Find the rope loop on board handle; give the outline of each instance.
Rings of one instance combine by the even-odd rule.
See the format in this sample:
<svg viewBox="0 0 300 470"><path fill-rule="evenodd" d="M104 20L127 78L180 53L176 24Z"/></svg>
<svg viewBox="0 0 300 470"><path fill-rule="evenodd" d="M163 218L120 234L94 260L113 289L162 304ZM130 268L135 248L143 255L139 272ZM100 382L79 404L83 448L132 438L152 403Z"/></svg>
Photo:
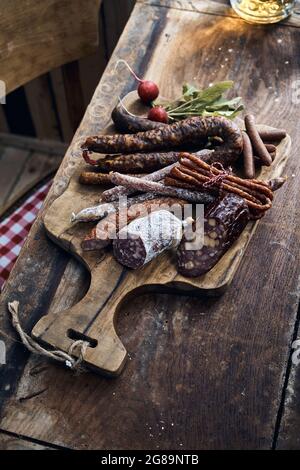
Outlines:
<svg viewBox="0 0 300 470"><path fill-rule="evenodd" d="M18 333L22 342L27 349L34 354L38 354L53 360L57 361L62 362L68 367L73 370L78 370L83 361L85 353L89 345L88 341L81 340L77 340L72 343L69 349L68 353L61 350L49 350L43 347L24 331L20 323L19 316L19 301L13 301L8 303L8 309L11 315L12 324L15 329ZM73 356L74 350L78 350L78 357Z"/></svg>

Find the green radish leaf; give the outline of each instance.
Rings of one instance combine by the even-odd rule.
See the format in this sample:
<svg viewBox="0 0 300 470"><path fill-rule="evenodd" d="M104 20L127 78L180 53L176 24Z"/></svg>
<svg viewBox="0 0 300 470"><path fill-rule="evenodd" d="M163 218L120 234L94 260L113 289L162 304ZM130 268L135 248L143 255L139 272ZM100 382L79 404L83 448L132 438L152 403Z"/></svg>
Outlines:
<svg viewBox="0 0 300 470"><path fill-rule="evenodd" d="M229 80L227 81L219 82L212 85L207 88L200 90L191 84L185 83L182 89L182 96L172 102L167 102L155 103L163 106L168 113L171 121L176 121L195 116L209 116L220 115L231 119L237 115L243 108L242 102L240 97L229 99L224 98L223 94L233 86L234 82Z"/></svg>

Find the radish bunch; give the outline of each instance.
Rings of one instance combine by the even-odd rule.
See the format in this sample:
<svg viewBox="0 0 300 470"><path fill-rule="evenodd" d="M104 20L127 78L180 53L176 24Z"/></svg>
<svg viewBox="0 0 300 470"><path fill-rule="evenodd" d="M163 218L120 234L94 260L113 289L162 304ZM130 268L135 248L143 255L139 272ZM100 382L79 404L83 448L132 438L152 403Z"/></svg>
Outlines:
<svg viewBox="0 0 300 470"><path fill-rule="evenodd" d="M139 83L137 90L137 92L141 100L146 104L152 106L152 103L159 95L159 89L156 83L152 81L142 79L136 75L136 74L132 69L127 62L123 60L119 60L117 64L121 62L125 64L133 76ZM168 123L169 118L167 113L165 109L161 106L153 106L150 110L147 117L151 120L159 122Z"/></svg>

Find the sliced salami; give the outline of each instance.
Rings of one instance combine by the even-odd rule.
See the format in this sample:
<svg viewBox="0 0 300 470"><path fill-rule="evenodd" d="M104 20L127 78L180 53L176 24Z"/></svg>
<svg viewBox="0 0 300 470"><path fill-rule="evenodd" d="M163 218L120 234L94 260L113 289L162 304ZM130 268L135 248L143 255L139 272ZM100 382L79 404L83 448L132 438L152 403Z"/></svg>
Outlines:
<svg viewBox="0 0 300 470"><path fill-rule="evenodd" d="M140 268L166 250L176 247L180 242L182 235L182 222L176 217L168 211L162 210L135 220L125 227L119 232L118 237L113 244L113 249L116 259L124 266L134 269Z"/></svg>
<svg viewBox="0 0 300 470"><path fill-rule="evenodd" d="M211 270L234 242L240 235L249 221L250 214L247 204L241 197L231 194L227 194L220 200L214 203L207 209L204 220L204 225L196 222L196 230L193 241L188 241L185 236L177 249L177 255L178 271L183 275L189 277L196 277L202 275ZM195 246L195 242L203 239L203 246L199 247ZM197 225L199 225L199 233L197 233Z"/></svg>

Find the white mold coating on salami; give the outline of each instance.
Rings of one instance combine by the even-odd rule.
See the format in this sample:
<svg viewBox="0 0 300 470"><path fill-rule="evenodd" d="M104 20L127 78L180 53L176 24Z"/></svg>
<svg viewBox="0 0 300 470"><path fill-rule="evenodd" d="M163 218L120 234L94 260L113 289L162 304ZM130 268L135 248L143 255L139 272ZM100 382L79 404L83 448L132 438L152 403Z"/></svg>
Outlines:
<svg viewBox="0 0 300 470"><path fill-rule="evenodd" d="M177 247L180 242L182 235L182 222L171 213L165 210L162 210L152 213L149 216L134 220L126 227L119 231L118 237L114 242L113 246L115 258L122 264L133 269L138 268L146 264L165 250Z"/></svg>
<svg viewBox="0 0 300 470"><path fill-rule="evenodd" d="M154 192L158 194L166 195L181 198L186 200L190 202L206 204L210 204L215 199L212 195L207 192L203 192L174 187L175 186L167 186L163 184L147 180L144 178L138 178L127 175L121 174L117 172L113 172L111 175L111 181L116 184L119 185L142 192Z"/></svg>
<svg viewBox="0 0 300 470"><path fill-rule="evenodd" d="M110 214L111 213L115 212L116 208L116 203L104 203L99 205L88 207L83 209L77 213L72 212L71 219L71 223L83 222L87 222L96 221Z"/></svg>
<svg viewBox="0 0 300 470"><path fill-rule="evenodd" d="M136 189L131 189L123 186L119 185L107 190L102 193L101 197L101 201L108 201L106 202L117 200L120 196L125 195L130 195L134 193ZM163 180L165 176L169 174L172 168L173 168L178 164L176 163L173 164L166 167L151 173L142 178L147 181L154 181L154 182Z"/></svg>

